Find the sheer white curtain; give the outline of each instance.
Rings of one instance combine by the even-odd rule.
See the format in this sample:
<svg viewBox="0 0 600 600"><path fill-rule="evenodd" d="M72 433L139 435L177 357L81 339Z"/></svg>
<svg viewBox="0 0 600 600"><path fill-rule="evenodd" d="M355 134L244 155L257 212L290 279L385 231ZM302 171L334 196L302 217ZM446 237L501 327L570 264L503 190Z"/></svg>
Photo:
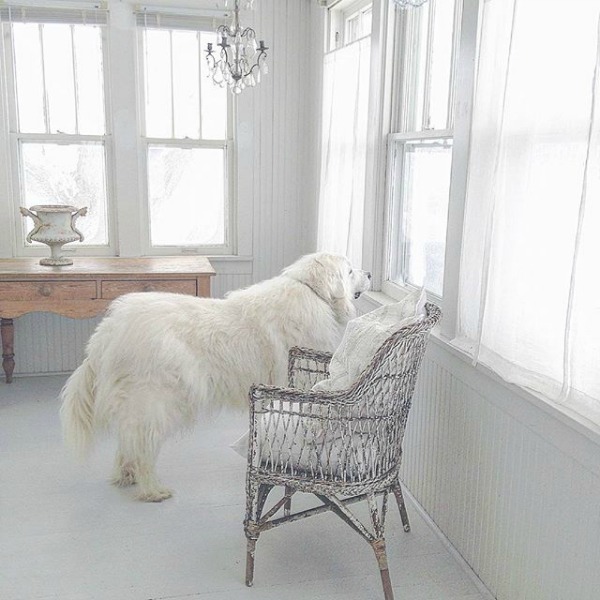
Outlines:
<svg viewBox="0 0 600 600"><path fill-rule="evenodd" d="M476 85L460 281L458 343L472 352L474 360L487 364L507 380L534 389L600 423L600 169L599 0L488 0L484 5L482 38Z"/></svg>
<svg viewBox="0 0 600 600"><path fill-rule="evenodd" d="M368 96L370 59L370 36L327 54L324 61L324 75L321 172L319 202L318 235L318 249L347 255L356 266L360 266L362 257L363 211L364 207Z"/></svg>

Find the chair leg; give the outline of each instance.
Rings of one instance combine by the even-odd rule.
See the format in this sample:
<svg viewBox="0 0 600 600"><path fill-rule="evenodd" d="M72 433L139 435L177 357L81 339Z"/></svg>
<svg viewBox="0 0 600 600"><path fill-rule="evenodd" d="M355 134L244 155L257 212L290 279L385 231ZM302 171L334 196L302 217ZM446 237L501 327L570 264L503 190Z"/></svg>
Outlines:
<svg viewBox="0 0 600 600"><path fill-rule="evenodd" d="M394 596L388 566L385 542L383 538L372 541L371 544L375 553L379 568L382 582L385 600L394 600Z"/></svg>
<svg viewBox="0 0 600 600"><path fill-rule="evenodd" d="M284 516L290 516L291 508L291 497L288 497L284 505ZM292 488L288 486L285 486L285 495L291 494Z"/></svg>
<svg viewBox="0 0 600 600"><path fill-rule="evenodd" d="M248 536L247 541L246 571L245 582L247 587L251 587L253 584L254 572L255 556L255 552L256 544L258 537L252 537Z"/></svg>
<svg viewBox="0 0 600 600"><path fill-rule="evenodd" d="M411 528L402 492L400 483L398 481L393 489L394 495L395 495L399 510L402 524L405 532L410 532Z"/></svg>

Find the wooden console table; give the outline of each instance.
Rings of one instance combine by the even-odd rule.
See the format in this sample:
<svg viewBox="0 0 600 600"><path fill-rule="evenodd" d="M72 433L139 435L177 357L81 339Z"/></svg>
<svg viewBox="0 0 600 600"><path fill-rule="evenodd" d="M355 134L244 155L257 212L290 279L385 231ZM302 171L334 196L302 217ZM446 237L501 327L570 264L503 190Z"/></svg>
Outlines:
<svg viewBox="0 0 600 600"><path fill-rule="evenodd" d="M0 333L2 344L3 368L7 383L11 383L14 366L14 339L13 318L32 312L49 312L72 318L88 318L101 314L114 298L129 292L160 291L179 293L202 297L210 297L210 278L216 273L207 258L185 256L181 257L110 258L74 258L74 265L59 267L40 266L38 258L0 259Z"/></svg>

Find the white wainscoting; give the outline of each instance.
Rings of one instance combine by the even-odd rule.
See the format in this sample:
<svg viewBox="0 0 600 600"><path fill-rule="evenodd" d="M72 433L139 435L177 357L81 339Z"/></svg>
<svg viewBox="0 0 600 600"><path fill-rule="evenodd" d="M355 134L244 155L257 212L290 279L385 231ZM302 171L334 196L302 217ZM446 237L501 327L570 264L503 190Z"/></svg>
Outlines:
<svg viewBox="0 0 600 600"><path fill-rule="evenodd" d="M432 340L422 370L408 424L404 447L403 477L408 488L457 550L498 600L598 600L600 596L600 448L597 436L569 423L564 417L531 402L505 385L470 365L437 340Z"/></svg>

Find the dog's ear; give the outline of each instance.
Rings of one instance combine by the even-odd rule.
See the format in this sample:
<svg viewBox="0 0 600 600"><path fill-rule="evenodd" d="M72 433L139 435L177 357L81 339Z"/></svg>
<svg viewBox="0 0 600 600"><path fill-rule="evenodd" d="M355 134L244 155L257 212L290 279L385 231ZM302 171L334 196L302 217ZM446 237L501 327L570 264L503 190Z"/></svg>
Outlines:
<svg viewBox="0 0 600 600"><path fill-rule="evenodd" d="M330 285L331 293L331 297L334 299L340 299L345 298L349 296L348 285L347 281L340 269L336 273L332 274L332 280Z"/></svg>
<svg viewBox="0 0 600 600"><path fill-rule="evenodd" d="M346 292L343 279L338 265L328 255L323 255L313 259L312 263L307 271L305 282L327 300L333 300L343 298Z"/></svg>

